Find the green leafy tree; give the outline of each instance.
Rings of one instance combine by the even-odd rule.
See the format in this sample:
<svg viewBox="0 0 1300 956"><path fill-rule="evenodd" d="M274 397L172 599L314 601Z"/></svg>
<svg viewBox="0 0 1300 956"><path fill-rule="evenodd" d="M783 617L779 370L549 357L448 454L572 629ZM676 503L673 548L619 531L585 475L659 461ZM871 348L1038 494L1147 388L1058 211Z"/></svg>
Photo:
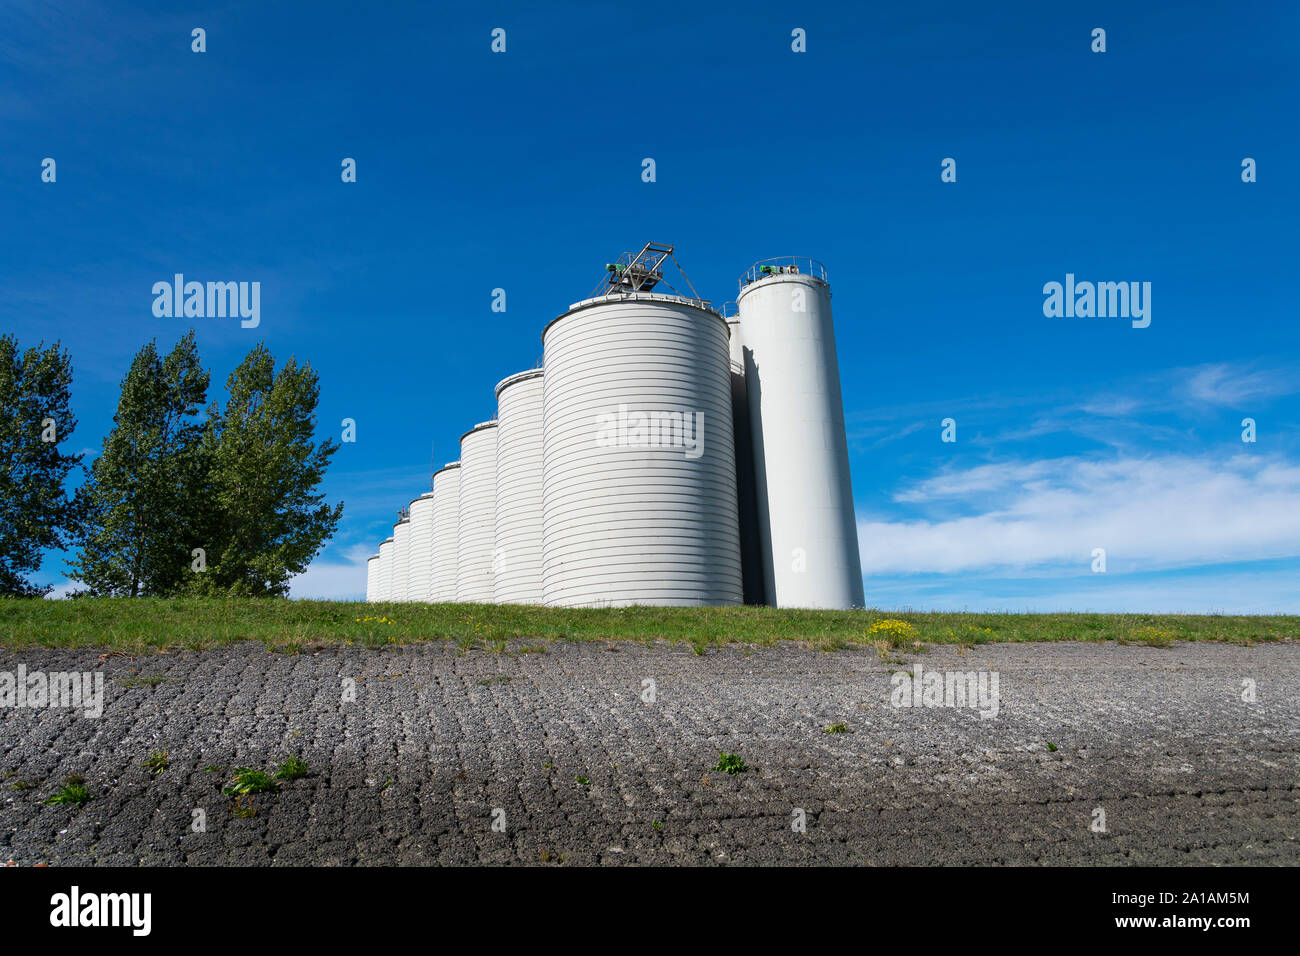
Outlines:
<svg viewBox="0 0 1300 956"><path fill-rule="evenodd" d="M63 486L67 476L83 456L64 453L77 424L70 407L71 361L58 342L20 350L16 338L6 333L0 337L0 460L4 461L0 476L0 596L39 596L51 590L33 585L26 576L40 568L43 550L66 547L79 522L77 505Z"/></svg>
<svg viewBox="0 0 1300 956"><path fill-rule="evenodd" d="M206 572L193 575L191 588L202 593L242 596L282 596L287 592L289 578L303 571L337 529L344 505L328 505L317 489L339 444L331 439L314 442L319 387L318 376L309 364L299 367L293 357L276 373L273 355L259 343L227 379L228 400L223 411L211 407L204 437L204 453L213 510Z"/></svg>
<svg viewBox="0 0 1300 956"><path fill-rule="evenodd" d="M87 520L80 541L81 551L72 565L73 576L87 584L92 594L121 596L166 595L184 588L190 573L192 547L201 547L208 506L204 496L203 426L198 417L205 402L210 376L201 366L192 329L164 359L152 341L137 353L123 381L113 427L78 496Z"/></svg>

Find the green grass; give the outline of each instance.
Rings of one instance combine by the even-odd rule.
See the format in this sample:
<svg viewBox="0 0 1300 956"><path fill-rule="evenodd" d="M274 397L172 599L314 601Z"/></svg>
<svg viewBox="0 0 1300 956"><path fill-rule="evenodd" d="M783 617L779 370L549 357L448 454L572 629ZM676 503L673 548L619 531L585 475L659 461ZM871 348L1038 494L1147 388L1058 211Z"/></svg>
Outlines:
<svg viewBox="0 0 1300 956"><path fill-rule="evenodd" d="M280 765L275 774L275 779L295 780L308 775L310 770L306 762L295 756L290 756Z"/></svg>
<svg viewBox="0 0 1300 956"><path fill-rule="evenodd" d="M1163 647L1175 640L1244 643L1300 639L1300 616L1041 614L986 614L791 610L756 607L560 609L514 605L414 604L203 598L82 600L0 599L0 646L15 649L33 646L106 648L131 653L170 648L204 649L245 641L260 641L273 651L310 653L318 645L341 645L376 648L430 641L453 641L466 651L515 654L535 649L538 641L665 641L685 643L698 655L731 641L767 645L786 640L802 641L830 652L844 647L877 645L910 653L914 643L969 645L991 642L1061 641L1113 641ZM870 630L884 621L905 621L909 629ZM127 681L152 686L158 678L146 674Z"/></svg>
<svg viewBox="0 0 1300 956"><path fill-rule="evenodd" d="M46 805L63 805L70 804L81 805L92 799L89 790L84 784L84 778L78 774L70 774L64 779L62 788L50 797L43 801Z"/></svg>
<svg viewBox="0 0 1300 956"><path fill-rule="evenodd" d="M244 767L235 769L230 785L224 788L222 792L238 798L252 794L266 792L278 792L279 786L265 772Z"/></svg>

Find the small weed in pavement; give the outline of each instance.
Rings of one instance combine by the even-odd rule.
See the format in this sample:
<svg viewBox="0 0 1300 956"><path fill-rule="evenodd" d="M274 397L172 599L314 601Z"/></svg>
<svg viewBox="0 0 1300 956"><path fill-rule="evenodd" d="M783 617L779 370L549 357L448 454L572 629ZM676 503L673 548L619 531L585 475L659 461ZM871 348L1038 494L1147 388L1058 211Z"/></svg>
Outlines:
<svg viewBox="0 0 1300 956"><path fill-rule="evenodd" d="M155 774L160 774L168 767L169 761L167 752L162 750L155 750L151 754L141 765Z"/></svg>
<svg viewBox="0 0 1300 956"><path fill-rule="evenodd" d="M92 798L88 789L84 784L84 778L76 774L72 774L65 778L63 787L54 795L43 802L48 805L83 804Z"/></svg>
<svg viewBox="0 0 1300 956"><path fill-rule="evenodd" d="M825 734L843 734L849 732L848 725L842 722L836 722L822 729Z"/></svg>
<svg viewBox="0 0 1300 956"><path fill-rule="evenodd" d="M738 755L719 751L719 763L712 769L716 771L722 771L730 775L735 775L747 771L749 768Z"/></svg>
<svg viewBox="0 0 1300 956"><path fill-rule="evenodd" d="M310 772L308 764L295 756L291 756L284 761L277 770L275 774L275 779L295 780L305 776Z"/></svg>
<svg viewBox="0 0 1300 956"><path fill-rule="evenodd" d="M230 785L224 788L222 792L226 794L238 797L256 793L268 792L273 793L278 791L279 785L272 780L265 772L244 767L236 768Z"/></svg>

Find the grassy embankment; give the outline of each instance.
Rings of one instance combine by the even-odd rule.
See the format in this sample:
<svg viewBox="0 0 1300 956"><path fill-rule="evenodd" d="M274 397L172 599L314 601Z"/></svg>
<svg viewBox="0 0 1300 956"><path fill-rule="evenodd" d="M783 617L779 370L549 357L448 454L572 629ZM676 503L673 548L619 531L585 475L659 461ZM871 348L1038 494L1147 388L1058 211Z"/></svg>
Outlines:
<svg viewBox="0 0 1300 956"><path fill-rule="evenodd" d="M1110 641L1166 646L1177 640L1249 643L1300 639L1300 616L962 613L780 610L760 607L560 609L512 605L424 604L376 604L277 600L184 598L154 599L0 600L0 647L97 647L132 652L175 648L204 649L252 639L280 652L297 653L321 645L385 646L443 640L496 652L538 649L538 641L662 640L691 643L701 654L711 645L733 642L767 645L784 640L801 641L830 651L857 644L904 648L917 642L966 644L1036 641ZM888 620L907 622L905 626L881 623Z"/></svg>

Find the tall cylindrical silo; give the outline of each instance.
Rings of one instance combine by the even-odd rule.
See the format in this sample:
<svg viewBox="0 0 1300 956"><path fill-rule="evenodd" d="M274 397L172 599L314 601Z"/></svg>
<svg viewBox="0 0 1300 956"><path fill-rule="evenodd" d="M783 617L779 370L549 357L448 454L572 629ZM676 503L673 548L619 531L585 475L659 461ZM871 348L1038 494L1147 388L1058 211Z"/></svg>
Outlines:
<svg viewBox="0 0 1300 956"><path fill-rule="evenodd" d="M381 543L379 550L378 596L377 601L387 602L391 600L392 562L393 553L392 549L393 539L389 538Z"/></svg>
<svg viewBox="0 0 1300 956"><path fill-rule="evenodd" d="M369 556L367 563L366 594L366 602L374 602L379 600L379 570L380 564L379 555Z"/></svg>
<svg viewBox="0 0 1300 956"><path fill-rule="evenodd" d="M444 465L433 477L433 529L431 543L432 556L430 593L429 600L436 602L456 602L457 578L460 462L453 462Z"/></svg>
<svg viewBox="0 0 1300 956"><path fill-rule="evenodd" d="M461 438L456 601L490 603L494 600L493 571L495 536L497 422L492 421L478 424Z"/></svg>
<svg viewBox="0 0 1300 956"><path fill-rule="evenodd" d="M389 595L390 601L407 601L406 591L408 578L409 564L410 521L408 516L404 516L394 525L392 571Z"/></svg>
<svg viewBox="0 0 1300 956"><path fill-rule="evenodd" d="M742 603L742 592L727 332L724 320L703 301L647 292L603 296L578 302L544 329L544 379L543 600L553 606L628 605L721 605Z"/></svg>
<svg viewBox="0 0 1300 956"><path fill-rule="evenodd" d="M750 414L745 377L745 362L739 317L728 317L732 416L734 433L740 544L744 601L748 606L765 604L765 593L761 538L759 530Z"/></svg>
<svg viewBox="0 0 1300 956"><path fill-rule="evenodd" d="M543 440L542 436L543 372L538 368L507 377L495 387L498 403L494 599L495 603L540 604L542 600L542 531Z"/></svg>
<svg viewBox="0 0 1300 956"><path fill-rule="evenodd" d="M830 288L823 269L810 259L794 265L758 264L745 276L737 302L741 319L767 601L779 607L828 608L863 607L864 598L839 375L830 303Z"/></svg>
<svg viewBox="0 0 1300 956"><path fill-rule="evenodd" d="M433 491L428 491L409 504L410 530L408 549L406 600L422 602L430 601L432 560L433 510Z"/></svg>

